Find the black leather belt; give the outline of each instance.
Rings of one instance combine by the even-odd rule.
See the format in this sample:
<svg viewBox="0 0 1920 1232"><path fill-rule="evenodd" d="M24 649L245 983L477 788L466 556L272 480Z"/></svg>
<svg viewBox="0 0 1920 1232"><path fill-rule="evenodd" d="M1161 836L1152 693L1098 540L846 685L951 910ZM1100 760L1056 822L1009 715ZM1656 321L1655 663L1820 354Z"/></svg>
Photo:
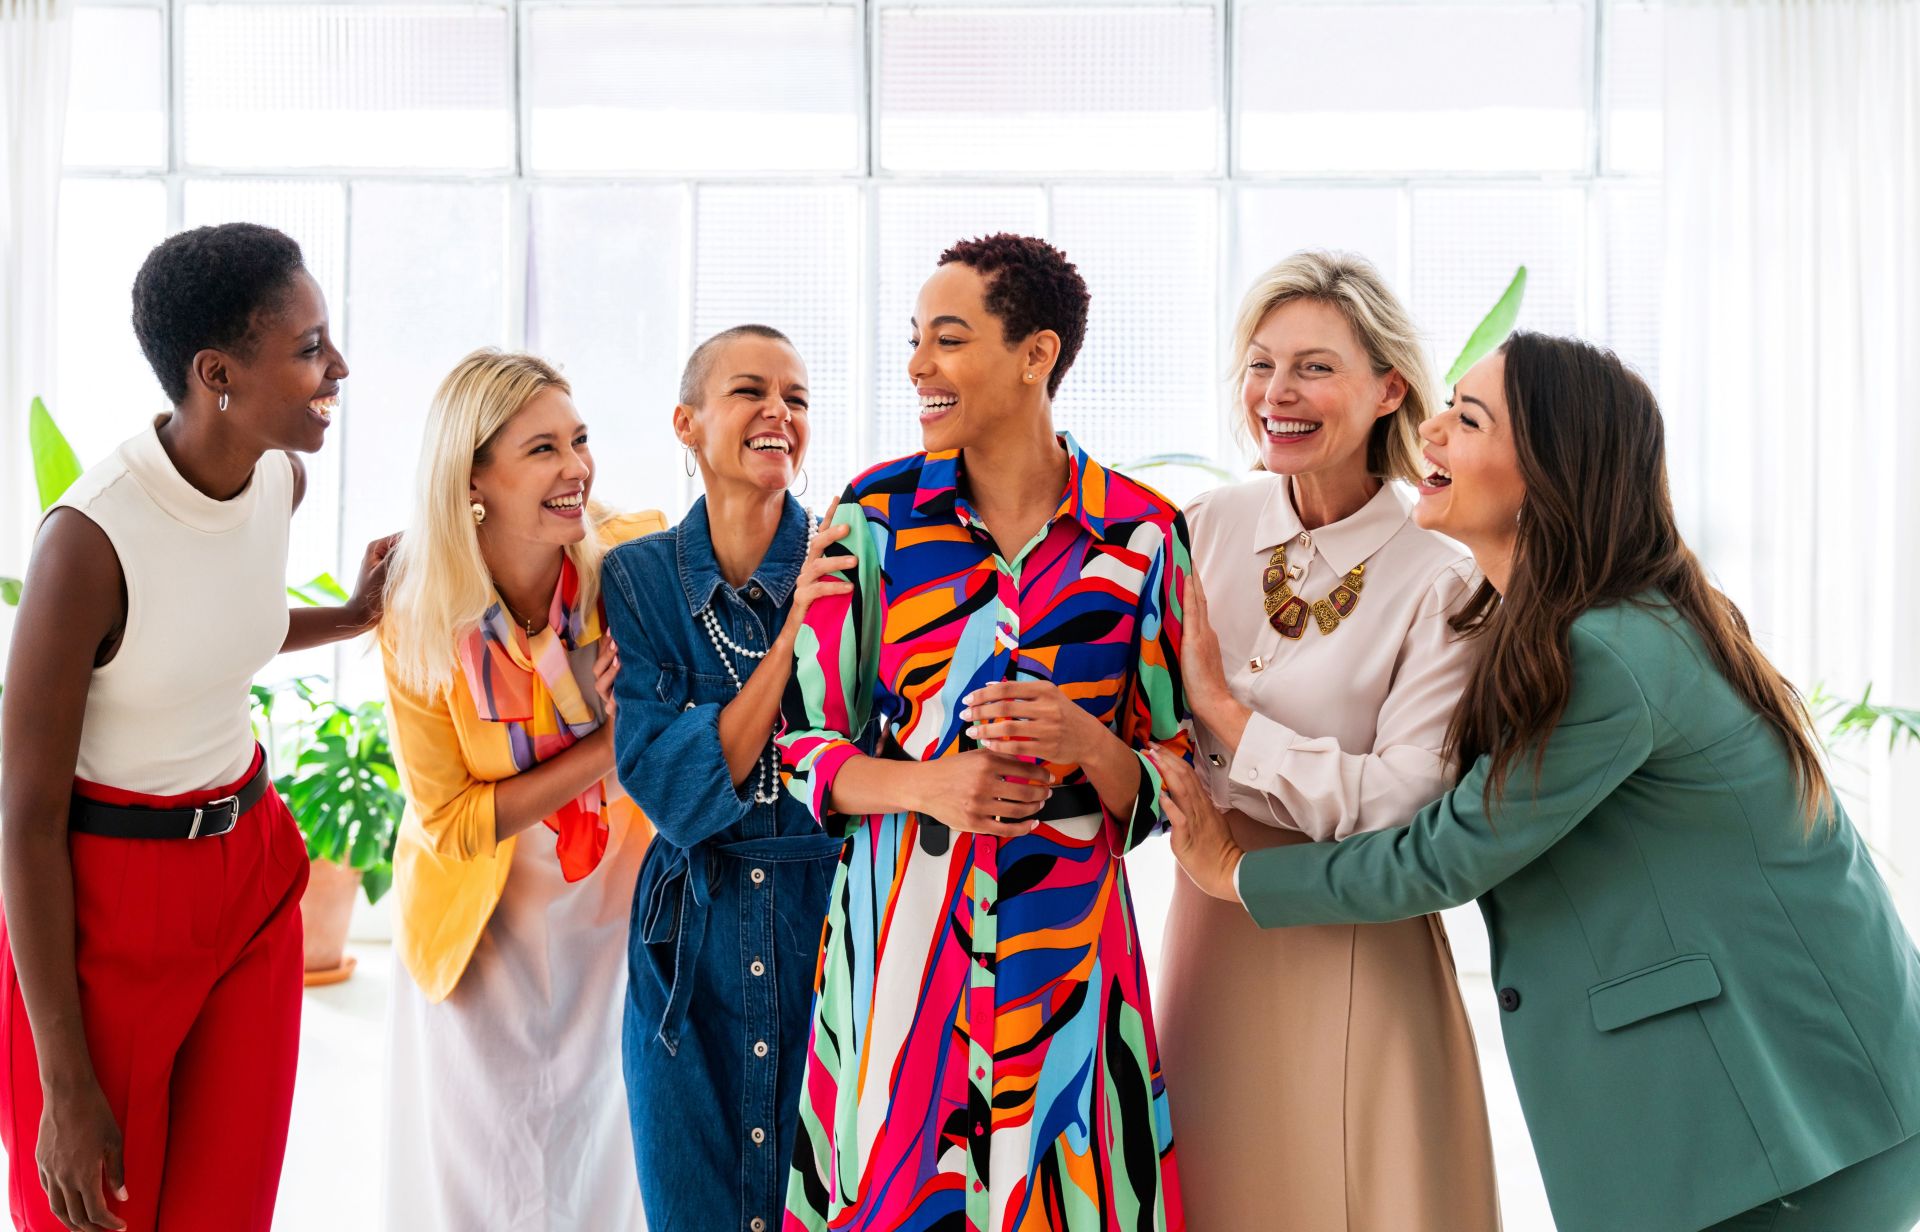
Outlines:
<svg viewBox="0 0 1920 1232"><path fill-rule="evenodd" d="M265 759L237 793L198 805L164 808L109 804L74 795L70 803L69 831L114 838L187 839L216 837L232 831L240 818L259 802L270 784Z"/></svg>

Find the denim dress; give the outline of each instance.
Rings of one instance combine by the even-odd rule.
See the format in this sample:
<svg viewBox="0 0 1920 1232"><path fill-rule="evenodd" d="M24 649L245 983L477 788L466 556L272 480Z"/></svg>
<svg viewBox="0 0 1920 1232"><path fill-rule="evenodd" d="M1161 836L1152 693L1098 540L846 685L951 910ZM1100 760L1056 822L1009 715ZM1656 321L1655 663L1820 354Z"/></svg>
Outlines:
<svg viewBox="0 0 1920 1232"><path fill-rule="evenodd" d="M780 1226L808 1043L813 977L840 841L825 834L806 806L755 769L735 788L718 737L719 712L737 693L722 652L743 682L760 661L717 646L702 621L710 610L725 638L749 650L765 650L785 620L806 551L809 518L790 497L769 550L744 587L727 586L715 560L704 497L677 527L619 546L605 558L602 577L608 625L620 649L615 742L620 779L657 830L639 875L631 916L622 1052L637 1170L648 1226L658 1232L767 1232Z"/></svg>

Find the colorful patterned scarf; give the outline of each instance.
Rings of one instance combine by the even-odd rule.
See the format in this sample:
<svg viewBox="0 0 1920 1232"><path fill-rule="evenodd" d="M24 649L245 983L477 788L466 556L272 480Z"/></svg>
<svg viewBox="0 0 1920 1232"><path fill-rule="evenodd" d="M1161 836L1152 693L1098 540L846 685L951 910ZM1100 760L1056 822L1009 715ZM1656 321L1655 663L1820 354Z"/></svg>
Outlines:
<svg viewBox="0 0 1920 1232"><path fill-rule="evenodd" d="M531 638L512 621L499 599L487 609L478 628L461 640L457 653L479 718L506 725L514 766L523 773L593 733L601 724L593 688L593 667L603 623L598 607L584 612L578 607L579 579L572 559L563 557L560 576L548 615L548 627ZM561 869L568 883L583 879L597 866L609 841L608 806L626 795L613 775L590 786L543 822L556 836Z"/></svg>

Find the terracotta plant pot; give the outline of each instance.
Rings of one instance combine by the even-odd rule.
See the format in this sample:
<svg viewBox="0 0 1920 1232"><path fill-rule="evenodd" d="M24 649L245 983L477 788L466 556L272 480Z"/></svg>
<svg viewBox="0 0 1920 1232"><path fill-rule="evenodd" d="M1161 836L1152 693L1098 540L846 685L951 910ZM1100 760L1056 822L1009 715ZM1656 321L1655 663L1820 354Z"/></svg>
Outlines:
<svg viewBox="0 0 1920 1232"><path fill-rule="evenodd" d="M330 982L352 969L344 953L349 926L362 878L361 872L331 861L313 860L311 864L310 878L301 901L304 932L304 964L308 984Z"/></svg>

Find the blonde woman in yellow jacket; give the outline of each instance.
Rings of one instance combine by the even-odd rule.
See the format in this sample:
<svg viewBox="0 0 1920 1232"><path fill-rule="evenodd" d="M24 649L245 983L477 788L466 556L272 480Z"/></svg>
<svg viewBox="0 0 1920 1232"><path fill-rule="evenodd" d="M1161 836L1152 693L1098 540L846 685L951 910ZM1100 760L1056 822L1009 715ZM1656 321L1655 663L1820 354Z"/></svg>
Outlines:
<svg viewBox="0 0 1920 1232"><path fill-rule="evenodd" d="M382 635L393 731L408 807L395 850L397 968L390 1017L386 1181L388 1227L413 1231L537 1227L549 1232L643 1229L618 1052L627 924L636 871L652 830L614 776L611 715L604 700L617 662L601 616L597 573L606 546L666 527L658 512L610 518L590 501L594 470L586 428L558 371L533 356L481 350L463 359L438 390L425 430L415 518L393 565Z"/></svg>

